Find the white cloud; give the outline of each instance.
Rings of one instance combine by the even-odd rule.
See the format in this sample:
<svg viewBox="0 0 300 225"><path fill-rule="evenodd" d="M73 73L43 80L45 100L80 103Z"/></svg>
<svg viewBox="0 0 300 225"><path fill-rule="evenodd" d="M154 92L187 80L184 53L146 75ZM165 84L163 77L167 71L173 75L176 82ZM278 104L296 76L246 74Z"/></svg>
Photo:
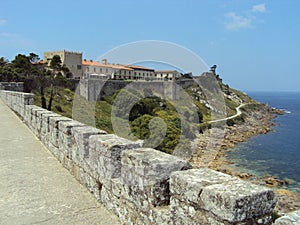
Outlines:
<svg viewBox="0 0 300 225"><path fill-rule="evenodd" d="M4 19L0 19L0 25L3 25L7 23L8 22Z"/></svg>
<svg viewBox="0 0 300 225"><path fill-rule="evenodd" d="M19 38L19 35L13 33L1 32L0 35L1 37L8 38Z"/></svg>
<svg viewBox="0 0 300 225"><path fill-rule="evenodd" d="M230 21L225 23L225 28L229 30L237 30L241 28L247 28L251 27L252 21L253 18L251 17L241 16L237 15L233 12L230 12L225 15L229 20Z"/></svg>
<svg viewBox="0 0 300 225"><path fill-rule="evenodd" d="M32 48L33 44L33 42L32 41L25 38L16 33L2 32L0 32L0 46L14 46L14 48L25 49Z"/></svg>
<svg viewBox="0 0 300 225"><path fill-rule="evenodd" d="M264 2L263 4L259 4L255 5L252 6L252 9L245 11L242 12L238 14L234 12L232 12L225 14L225 16L227 19L227 20L224 24L226 29L231 30L237 30L241 28L250 28L255 26L253 25L256 20L256 13L258 12L262 13L266 12L266 7Z"/></svg>
<svg viewBox="0 0 300 225"><path fill-rule="evenodd" d="M261 4L255 5L252 6L252 10L253 12L257 12L264 13L266 10L265 3Z"/></svg>

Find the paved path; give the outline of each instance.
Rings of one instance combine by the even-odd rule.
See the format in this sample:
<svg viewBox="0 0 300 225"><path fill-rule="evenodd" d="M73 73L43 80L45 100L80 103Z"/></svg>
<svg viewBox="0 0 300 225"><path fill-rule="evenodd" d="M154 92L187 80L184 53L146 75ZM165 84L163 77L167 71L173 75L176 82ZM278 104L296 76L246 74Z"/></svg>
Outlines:
<svg viewBox="0 0 300 225"><path fill-rule="evenodd" d="M240 105L236 108L236 114L232 115L232 116L220 119L210 121L207 123L213 123L222 121L226 121L230 119L232 119L241 115L242 113L242 111L240 109L246 105L248 104L246 103L244 103Z"/></svg>
<svg viewBox="0 0 300 225"><path fill-rule="evenodd" d="M84 189L59 163L51 154L31 132L27 127L0 99L0 225L58 224L84 224L88 225L93 224L114 225L119 224L117 217L107 210L95 200L93 196Z"/></svg>

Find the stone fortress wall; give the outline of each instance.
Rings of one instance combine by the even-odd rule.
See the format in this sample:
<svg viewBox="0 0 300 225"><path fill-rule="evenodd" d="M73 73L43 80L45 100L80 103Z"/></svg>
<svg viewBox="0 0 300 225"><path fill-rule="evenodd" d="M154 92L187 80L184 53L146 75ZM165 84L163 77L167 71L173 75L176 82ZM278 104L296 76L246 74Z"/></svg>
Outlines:
<svg viewBox="0 0 300 225"><path fill-rule="evenodd" d="M195 83L195 81L191 79L189 80L183 80L172 82L174 81L142 81L134 82L119 80L111 80L89 79L81 79L78 85L77 93L83 97L87 100L91 101L95 101L99 100L99 96L109 96L113 95L115 91L119 90L126 87L128 85L134 85L135 89L142 90L146 87L162 95L163 96L167 96L171 99L176 99L181 88L187 87Z"/></svg>
<svg viewBox="0 0 300 225"><path fill-rule="evenodd" d="M9 107L16 112L32 131L71 174L94 195L96 199L117 215L123 224L176 224L180 225L207 224L225 225L230 224L271 224L272 219L271 215L276 203L276 197L273 191L265 187L255 185L216 171L205 168L201 169L192 169L189 163L181 159L150 148L142 148L140 142L133 142L105 132L33 105L33 94L19 92L5 91L1 90L0 97Z"/></svg>
<svg viewBox="0 0 300 225"><path fill-rule="evenodd" d="M0 82L0 90L6 90L19 92L23 92L23 82Z"/></svg>

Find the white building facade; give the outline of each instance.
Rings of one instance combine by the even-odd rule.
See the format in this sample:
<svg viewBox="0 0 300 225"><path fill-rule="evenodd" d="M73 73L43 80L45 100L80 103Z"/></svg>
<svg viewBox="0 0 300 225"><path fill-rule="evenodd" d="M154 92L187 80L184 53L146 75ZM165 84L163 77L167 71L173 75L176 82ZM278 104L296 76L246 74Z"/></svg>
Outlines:
<svg viewBox="0 0 300 225"><path fill-rule="evenodd" d="M158 80L174 81L180 78L181 77L181 73L177 72L179 71L173 70L157 70L159 71L155 71L155 79Z"/></svg>

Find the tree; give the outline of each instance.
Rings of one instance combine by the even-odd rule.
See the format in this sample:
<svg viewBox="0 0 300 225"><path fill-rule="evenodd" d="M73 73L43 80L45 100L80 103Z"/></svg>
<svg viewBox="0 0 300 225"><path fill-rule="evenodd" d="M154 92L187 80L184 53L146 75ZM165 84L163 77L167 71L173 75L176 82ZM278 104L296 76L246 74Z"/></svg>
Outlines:
<svg viewBox="0 0 300 225"><path fill-rule="evenodd" d="M213 65L212 67L211 65L210 71L213 72L214 75L216 75L216 71L217 65Z"/></svg>
<svg viewBox="0 0 300 225"><path fill-rule="evenodd" d="M34 53L30 53L29 58L28 56L30 63L35 64L39 63L40 59L39 56Z"/></svg>
<svg viewBox="0 0 300 225"><path fill-rule="evenodd" d="M8 64L8 60L3 57L1 57L0 60L0 67L2 67Z"/></svg>
<svg viewBox="0 0 300 225"><path fill-rule="evenodd" d="M63 65L61 69L63 73L66 78L72 78L73 76L71 72L67 66Z"/></svg>
<svg viewBox="0 0 300 225"><path fill-rule="evenodd" d="M54 99L54 93L53 78L55 78L57 77L59 72L61 71L62 67L62 62L60 56L56 55L54 55L50 62L50 67L52 71L52 75L50 80L51 84L51 87L50 96L47 109L50 111L51 111L52 105L52 103Z"/></svg>
<svg viewBox="0 0 300 225"><path fill-rule="evenodd" d="M60 73L62 70L62 63L61 59L59 55L54 55L50 62L50 67L53 71L54 78L55 77L56 77L59 71Z"/></svg>
<svg viewBox="0 0 300 225"><path fill-rule="evenodd" d="M7 67L8 61L3 57L1 57L0 60L0 81L7 81L7 78L10 77L11 77L9 73L9 76L7 76L8 74Z"/></svg>
<svg viewBox="0 0 300 225"><path fill-rule="evenodd" d="M27 78L31 75L31 71L32 65L29 59L29 56L28 56L21 54L17 54L19 55L15 56L14 60L12 60L12 66L17 69L17 72L22 76L23 74Z"/></svg>
<svg viewBox="0 0 300 225"><path fill-rule="evenodd" d="M7 63L1 62L2 66L0 66L0 81L6 82L10 82L17 81L19 80L19 76L15 68L12 67L10 63Z"/></svg>

